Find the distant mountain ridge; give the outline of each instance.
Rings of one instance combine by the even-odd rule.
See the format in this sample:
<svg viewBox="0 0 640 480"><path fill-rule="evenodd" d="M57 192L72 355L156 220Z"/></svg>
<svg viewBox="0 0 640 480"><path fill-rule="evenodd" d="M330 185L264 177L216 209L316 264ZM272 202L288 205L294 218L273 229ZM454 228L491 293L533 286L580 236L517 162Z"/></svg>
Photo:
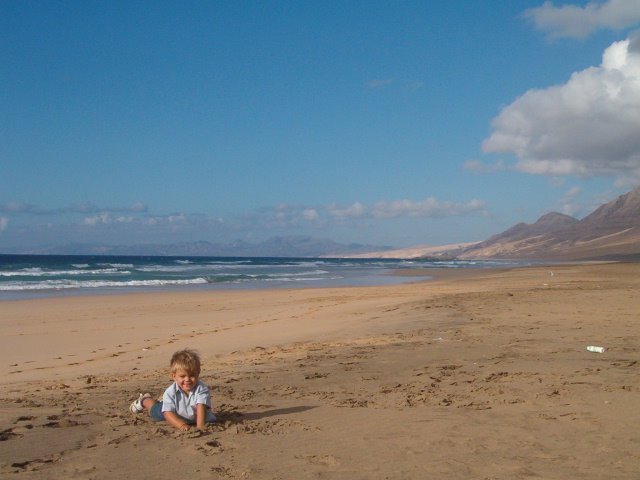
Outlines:
<svg viewBox="0 0 640 480"><path fill-rule="evenodd" d="M551 212L541 217L536 223L532 224L520 223L512 227L506 231L490 238L487 242L494 242L503 239L523 239L531 236L556 233L572 227L580 222L573 217L555 212Z"/></svg>
<svg viewBox="0 0 640 480"><path fill-rule="evenodd" d="M631 257L640 255L640 187L601 206L581 220L562 214L554 212L544 215L533 224L520 223L499 234L495 235L484 241L455 252L457 258L472 259L495 258L512 259L577 260L598 259Z"/></svg>
<svg viewBox="0 0 640 480"><path fill-rule="evenodd" d="M375 250L386 250L392 247L355 244L342 244L326 239L318 239L308 236L277 236L261 242L254 243L238 240L228 243L214 243L206 241L183 242L171 244L102 245L88 244L72 244L61 246L47 247L10 252L11 253L61 255L124 255L167 256L209 256L232 257L316 257L331 254L336 256L354 254Z"/></svg>
<svg viewBox="0 0 640 480"><path fill-rule="evenodd" d="M207 241L185 242L170 244L142 244L126 246L80 244L34 249L14 249L5 253L47 254L196 256L249 257L329 257L362 258L518 259L562 261L604 259L629 259L640 260L640 187L599 207L581 220L561 213L551 212L542 216L533 224L519 223L485 241L438 246L418 246L395 250L391 247L356 244L343 244L327 239L318 239L308 236L282 236L255 243L238 240L228 243L214 243Z"/></svg>

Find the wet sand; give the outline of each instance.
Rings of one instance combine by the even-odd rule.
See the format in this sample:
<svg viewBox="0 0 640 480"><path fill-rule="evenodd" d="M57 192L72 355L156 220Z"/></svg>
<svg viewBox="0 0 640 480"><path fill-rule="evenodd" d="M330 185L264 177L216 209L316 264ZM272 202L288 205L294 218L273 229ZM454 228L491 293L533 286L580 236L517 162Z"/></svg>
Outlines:
<svg viewBox="0 0 640 480"><path fill-rule="evenodd" d="M640 382L640 264L593 264L437 273L433 281L381 287L230 292L158 293L114 296L57 298L0 302L0 361L6 372L0 379L0 477L5 478L63 479L169 478L186 475L191 478L322 479L502 479L525 478L637 479L640 468ZM142 391L159 395L168 385L167 361L173 351L187 347L198 349L204 361L201 379L210 385L219 422L202 431L183 433L128 412L128 404ZM605 346L604 354L587 352L587 345Z"/></svg>

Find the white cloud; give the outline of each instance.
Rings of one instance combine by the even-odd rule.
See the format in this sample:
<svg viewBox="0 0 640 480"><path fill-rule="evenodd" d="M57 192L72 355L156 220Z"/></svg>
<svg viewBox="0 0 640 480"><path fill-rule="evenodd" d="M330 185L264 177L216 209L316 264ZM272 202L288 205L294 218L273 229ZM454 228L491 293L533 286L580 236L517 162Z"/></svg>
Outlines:
<svg viewBox="0 0 640 480"><path fill-rule="evenodd" d="M187 216L184 214L180 213L175 215L169 215L166 220L170 223L183 223L187 222Z"/></svg>
<svg viewBox="0 0 640 480"><path fill-rule="evenodd" d="M463 203L436 200L435 198L428 198L421 201L408 200L382 201L367 205L357 201L349 205L330 204L325 206L304 207L300 206L280 205L275 207L262 209L249 216L238 218L239 222L243 224L260 224L268 228L278 228L298 226L325 227L329 224L349 225L349 223L358 224L363 221L369 221L399 218L439 218L485 212L485 203L479 200L473 200Z"/></svg>
<svg viewBox="0 0 640 480"><path fill-rule="evenodd" d="M463 215L480 211L484 209L484 202L477 200L472 200L467 203L443 202L431 197L422 201L402 200L390 202L379 202L374 205L372 209L372 217L377 218L420 217L423 218L438 218Z"/></svg>
<svg viewBox="0 0 640 480"><path fill-rule="evenodd" d="M147 211L147 206L141 202L137 202L128 207L111 207L101 208L90 202L79 203L60 208L49 208L21 202L10 202L5 204L0 204L0 212L16 215L20 214L43 215L56 215L69 213L74 214L101 214L105 212L118 213L118 212L133 213L143 213Z"/></svg>
<svg viewBox="0 0 640 480"><path fill-rule="evenodd" d="M609 0L602 3L598 2L590 2L583 7L572 5L554 6L552 2L546 2L540 7L527 10L524 16L530 20L536 28L547 33L548 37L557 38L565 37L576 38L584 38L596 31L602 29L620 30L640 23L640 0Z"/></svg>
<svg viewBox="0 0 640 480"><path fill-rule="evenodd" d="M263 207L252 213L240 215L224 220L216 219L216 223L228 223L232 224L237 228L244 228L251 229L258 225L268 229L293 228L300 226L317 226L324 223L322 207L300 206L283 203L278 205L270 207Z"/></svg>
<svg viewBox="0 0 640 480"><path fill-rule="evenodd" d="M602 175L631 176L640 179L640 37L635 36L629 39L614 43L604 51L602 64L573 74L565 84L540 90L530 90L502 110L492 123L493 132L482 144L485 153L513 153L517 158L516 169L530 174L591 176Z"/></svg>
<svg viewBox="0 0 640 480"><path fill-rule="evenodd" d="M115 217L109 212L101 212L96 215L89 217L85 217L83 223L88 226L94 226L103 224L122 223L132 223L136 220L130 216L121 216Z"/></svg>
<svg viewBox="0 0 640 480"><path fill-rule="evenodd" d="M66 209L61 210L66 210L75 213L86 214L95 213L101 210L92 203L90 202L85 202L83 203L75 204L71 206Z"/></svg>
<svg viewBox="0 0 640 480"><path fill-rule="evenodd" d="M111 223L112 220L110 214L107 212L101 212L101 213L91 217L86 217L84 220L84 224L90 226L95 226L100 224L104 224Z"/></svg>
<svg viewBox="0 0 640 480"><path fill-rule="evenodd" d="M312 208L308 208L310 209L304 209L302 212L302 218L307 221L314 221L319 219L319 214L317 210Z"/></svg>
<svg viewBox="0 0 640 480"><path fill-rule="evenodd" d="M564 196L567 199L572 199L582 191L581 187L576 186L574 187L573 187L566 192Z"/></svg>
<svg viewBox="0 0 640 480"><path fill-rule="evenodd" d="M582 205L576 203L576 197L582 192L581 188L576 186L571 188L564 194L559 203L558 209L559 209L561 213L572 216L574 216L582 210Z"/></svg>
<svg viewBox="0 0 640 480"><path fill-rule="evenodd" d="M329 213L332 217L340 219L355 218L359 218L364 216L366 212L364 205L359 202L356 202L351 205L346 207L342 207L335 205L330 205L327 209Z"/></svg>
<svg viewBox="0 0 640 480"><path fill-rule="evenodd" d="M213 239L227 241L248 236L259 237L271 232L287 234L309 233L314 230L325 232L328 226L337 226L341 229L376 228L386 222L404 218L439 218L469 214L485 214L484 202L476 200L460 203L444 201L429 198L421 201L403 200L365 204L357 201L351 204L299 205L281 204L262 208L250 213L223 218L206 214L176 213L171 214L141 213L128 209L98 209L92 204L70 208L51 209L46 223L39 223L42 216L33 217L32 212L44 210L39 207L30 205L13 205L4 207L12 212L5 215L0 209L0 232L5 229L14 216L28 213L24 231L34 232L32 237L41 239L57 237L60 242L74 241L99 242L118 244L181 241L185 239ZM6 242L6 232L1 236Z"/></svg>
<svg viewBox="0 0 640 480"><path fill-rule="evenodd" d="M49 210L30 204L19 202L10 202L5 204L0 204L0 211L9 214L44 214L49 213Z"/></svg>
<svg viewBox="0 0 640 480"><path fill-rule="evenodd" d="M144 203L140 202L136 202L129 207L129 211L134 212L145 212L147 211L147 207Z"/></svg>

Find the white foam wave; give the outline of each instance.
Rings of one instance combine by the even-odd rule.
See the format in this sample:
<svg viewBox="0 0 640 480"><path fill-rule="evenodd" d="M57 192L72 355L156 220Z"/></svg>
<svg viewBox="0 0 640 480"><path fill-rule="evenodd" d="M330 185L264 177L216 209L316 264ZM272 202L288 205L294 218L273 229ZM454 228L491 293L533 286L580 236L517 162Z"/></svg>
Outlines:
<svg viewBox="0 0 640 480"><path fill-rule="evenodd" d="M209 265L218 265L222 266L235 265L251 265L253 261L249 260L235 260L233 261L215 261L207 262L204 264Z"/></svg>
<svg viewBox="0 0 640 480"><path fill-rule="evenodd" d="M314 270L312 271L303 272L295 273L277 273L269 274L268 277L276 278L287 277L302 277L314 275L325 275L330 273L325 270Z"/></svg>
<svg viewBox="0 0 640 480"><path fill-rule="evenodd" d="M8 277L15 276L19 276L32 275L36 276L45 271L40 268L25 268L25 269L14 271L0 271L0 276Z"/></svg>
<svg viewBox="0 0 640 480"><path fill-rule="evenodd" d="M95 275L129 274L129 272L117 269L118 268L99 269L89 270L51 270L47 271L40 268L29 268L15 271L0 271L0 276L5 277L14 277L18 276L31 277L41 277L64 276Z"/></svg>
<svg viewBox="0 0 640 480"><path fill-rule="evenodd" d="M215 274L215 278L235 278L239 280L246 279L272 279L276 280L284 278L303 277L314 275L328 275L330 272L323 270L315 270L313 271L303 272L261 273L223 273L225 272Z"/></svg>
<svg viewBox="0 0 640 480"><path fill-rule="evenodd" d="M212 262L205 264L201 264L200 267L211 266L226 270L276 270L297 269L295 270L323 266L327 266L328 264L321 262L284 263L280 264L252 264L248 262Z"/></svg>
<svg viewBox="0 0 640 480"><path fill-rule="evenodd" d="M146 266L136 267L135 270L140 272L153 273L170 272L172 273L187 272L206 269L206 266L199 265L193 264L182 264L178 265L150 265Z"/></svg>
<svg viewBox="0 0 640 480"><path fill-rule="evenodd" d="M209 283L206 278L195 278L194 279L172 280L143 280L121 281L97 281L49 280L37 283L17 282L11 282L0 285L0 291L25 291L48 290L77 289L86 288L107 288L118 287L122 288L131 287L156 287L186 285L203 284Z"/></svg>
<svg viewBox="0 0 640 480"><path fill-rule="evenodd" d="M266 282L304 282L316 281L339 280L345 277L337 276L333 276L331 277L293 277L271 278L265 279Z"/></svg>

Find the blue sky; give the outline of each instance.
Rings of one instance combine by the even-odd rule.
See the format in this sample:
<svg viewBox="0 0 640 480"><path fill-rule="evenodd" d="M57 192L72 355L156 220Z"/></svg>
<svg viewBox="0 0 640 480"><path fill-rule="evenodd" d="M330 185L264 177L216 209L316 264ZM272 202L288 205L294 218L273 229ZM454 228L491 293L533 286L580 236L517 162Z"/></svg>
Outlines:
<svg viewBox="0 0 640 480"><path fill-rule="evenodd" d="M432 245L481 240L520 221L531 222L551 210L582 217L600 204L640 185L640 25L640 0L613 0L596 2L480 1L175 2L17 1L0 2L0 251L21 247L101 242L118 245L203 240L214 242L257 241L279 235L308 235L340 241L396 246Z"/></svg>

